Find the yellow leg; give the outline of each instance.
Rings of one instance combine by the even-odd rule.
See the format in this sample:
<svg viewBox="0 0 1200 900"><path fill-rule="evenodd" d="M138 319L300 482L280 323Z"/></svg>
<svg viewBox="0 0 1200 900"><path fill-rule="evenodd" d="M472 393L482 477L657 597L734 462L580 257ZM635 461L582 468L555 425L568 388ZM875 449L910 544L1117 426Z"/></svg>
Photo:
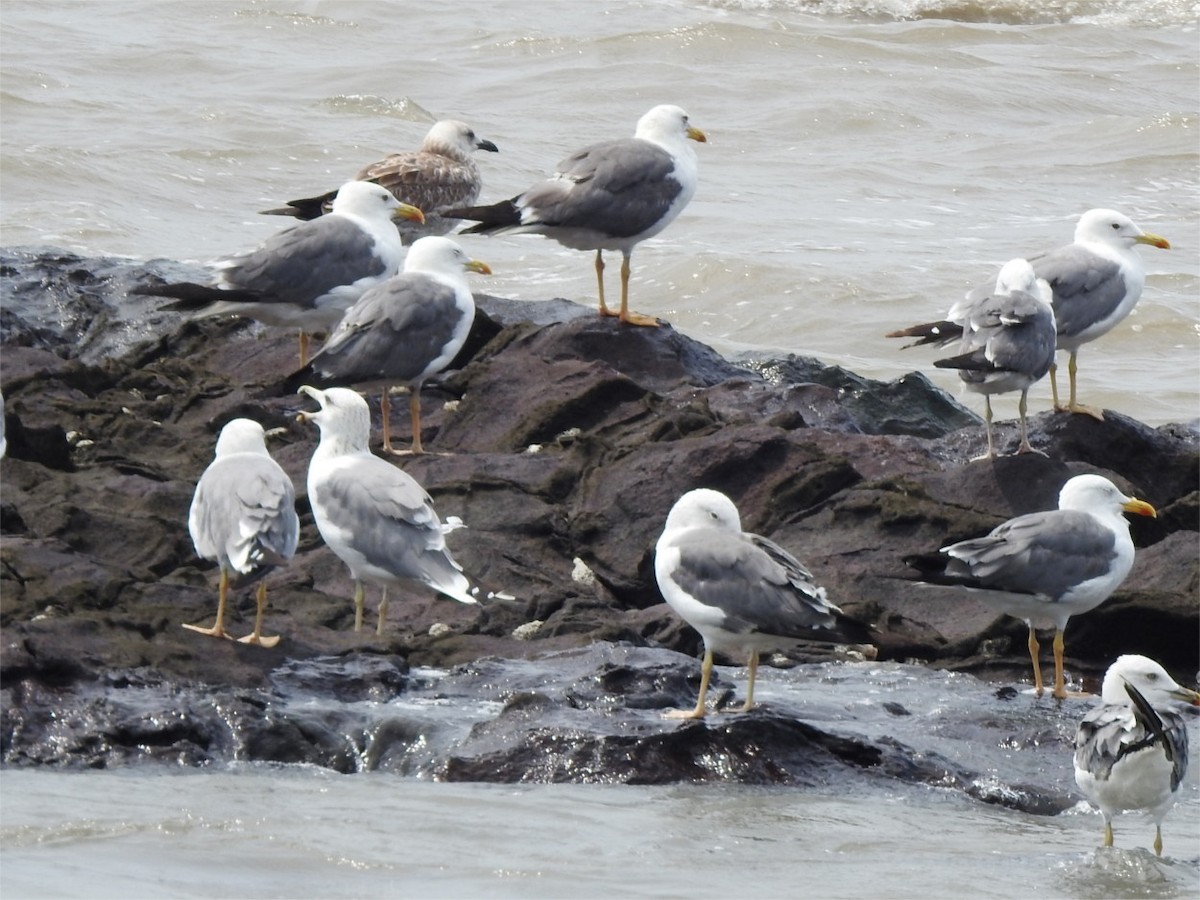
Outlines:
<svg viewBox="0 0 1200 900"><path fill-rule="evenodd" d="M392 449L390 429L390 402L386 385L381 393L380 402L380 408L381 412L383 441L382 447L385 452L392 453L396 452Z"/></svg>
<svg viewBox="0 0 1200 900"><path fill-rule="evenodd" d="M993 420L993 414L990 400L990 396L985 394L985 427L987 442L987 450L985 454L974 458L974 461L994 459L995 455L992 424Z"/></svg>
<svg viewBox="0 0 1200 900"><path fill-rule="evenodd" d="M382 636L384 632L384 626L388 604L388 598L387 587L383 586L380 603L378 609L378 616L376 632L377 636Z"/></svg>
<svg viewBox="0 0 1200 900"><path fill-rule="evenodd" d="M261 635L261 629L266 601L266 581L260 581L257 593L257 609L254 629L251 634L239 639L239 642L258 645L268 648L275 646L280 641L280 636L265 636Z"/></svg>
<svg viewBox="0 0 1200 900"><path fill-rule="evenodd" d="M622 323L631 325L651 327L659 327L658 320L654 317L628 311L628 294L631 269L630 264L630 254L627 253L623 255L621 270L621 301L619 319Z"/></svg>
<svg viewBox="0 0 1200 900"><path fill-rule="evenodd" d="M1103 846L1106 847L1113 847L1113 833L1110 821L1106 820L1105 825L1104 841Z"/></svg>
<svg viewBox="0 0 1200 900"><path fill-rule="evenodd" d="M228 584L228 570L222 566L219 581L219 599L215 625L211 628L204 628L200 626L188 624L183 624L184 628L208 635L227 638L232 640L232 636L225 631L223 624L227 602Z"/></svg>
<svg viewBox="0 0 1200 900"><path fill-rule="evenodd" d="M1047 455L1032 447L1028 439L1027 420L1027 398L1028 390L1027 388L1021 392L1018 409L1020 418L1020 441L1018 449L1018 454L1029 453L1035 453L1041 455Z"/></svg>
<svg viewBox="0 0 1200 900"><path fill-rule="evenodd" d="M1162 853L1162 847L1161 826L1156 824L1156 836L1153 845L1156 855L1161 857Z"/></svg>
<svg viewBox="0 0 1200 900"><path fill-rule="evenodd" d="M744 703L737 711L742 712L746 712L753 708L753 696L757 670L759 659L759 655L757 651L752 651L749 658L747 695Z"/></svg>
<svg viewBox="0 0 1200 900"><path fill-rule="evenodd" d="M1065 699L1068 695L1065 688L1064 663L1064 639L1062 630L1056 630L1053 646L1055 669L1055 686L1052 695L1057 699Z"/></svg>
<svg viewBox="0 0 1200 900"><path fill-rule="evenodd" d="M711 649L706 648L702 666L702 677L697 704L694 709L689 711L679 710L670 710L663 714L663 718L676 719L699 719L705 717L705 701L713 666L713 654Z"/></svg>
<svg viewBox="0 0 1200 900"><path fill-rule="evenodd" d="M1033 627L1029 625L1028 634L1028 648L1032 662L1036 695L1040 697L1044 690L1044 686L1040 666L1040 646Z"/></svg>
<svg viewBox="0 0 1200 900"><path fill-rule="evenodd" d="M301 329L299 333L299 353L300 367L302 368L306 366L308 362L309 344L309 339L305 330Z"/></svg>
<svg viewBox="0 0 1200 900"><path fill-rule="evenodd" d="M420 385L414 385L411 390L409 403L412 434L411 453L416 454L424 453L421 438L421 432Z"/></svg>
<svg viewBox="0 0 1200 900"><path fill-rule="evenodd" d="M1082 405L1077 403L1076 396L1077 351L1072 350L1070 354L1068 367L1069 377L1069 397L1068 408L1070 412L1090 415L1099 420L1104 421L1103 410Z"/></svg>
<svg viewBox="0 0 1200 900"><path fill-rule="evenodd" d="M615 315L606 307L603 274L605 267L602 255L603 251L598 249L596 253L595 262L595 268L598 285L598 310L600 316L608 316Z"/></svg>
<svg viewBox="0 0 1200 900"><path fill-rule="evenodd" d="M363 621L365 600L364 595L364 589L361 581L356 580L355 585L354 601L355 605L355 624L354 628L355 632L361 632Z"/></svg>
<svg viewBox="0 0 1200 900"><path fill-rule="evenodd" d="M1059 400L1056 380L1057 366L1057 362L1052 362L1049 371L1049 375L1052 394L1052 405L1054 410L1058 412L1063 412L1067 409L1059 404Z"/></svg>

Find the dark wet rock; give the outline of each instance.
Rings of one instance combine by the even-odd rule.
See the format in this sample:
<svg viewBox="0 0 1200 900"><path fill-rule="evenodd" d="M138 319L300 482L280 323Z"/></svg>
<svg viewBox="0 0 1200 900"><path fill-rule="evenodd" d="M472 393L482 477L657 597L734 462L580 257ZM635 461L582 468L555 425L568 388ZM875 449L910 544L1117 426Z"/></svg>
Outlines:
<svg viewBox="0 0 1200 900"><path fill-rule="evenodd" d="M963 791L978 799L1042 811L1062 808L1068 791L1022 774L989 781L970 744L1068 747L1072 712L970 681L979 706L954 710L956 734L904 690L863 711L852 697L877 677L860 666L846 666L846 696L809 703L808 670L835 681L843 651L819 646L774 659L759 678L797 688L745 716L719 716L700 724L663 723L662 709L694 703L700 639L662 603L653 579L653 548L670 505L691 487L717 487L738 502L745 526L795 551L845 611L876 625L878 659L915 678L1028 681L1025 626L961 595L933 595L910 581L901 557L981 533L1014 514L1054 507L1059 486L1073 474L1096 470L1159 508L1160 518L1132 523L1138 558L1126 584L1101 608L1073 620L1066 634L1069 674L1088 687L1118 652L1146 652L1188 681L1198 667L1198 432L1191 424L1151 428L1112 411L1104 421L1040 412L1032 417L1032 443L1048 453L968 463L984 446L977 418L916 374L885 384L799 358L728 361L670 327L626 329L566 300L518 303L488 296L456 368L423 391L426 456L396 461L428 488L442 516L460 516L468 526L447 536L455 556L476 579L517 598L471 607L416 591L396 591L382 637L373 633L378 590L369 590L367 631L353 633L352 581L317 536L303 486L316 431L295 421L308 400L279 389L295 366L295 335L236 320L186 321L124 291L151 278L197 277L174 263L82 259L57 250L2 252L1 375L11 452L0 464L0 754L6 765L113 766L149 762L215 766L235 759L312 763L345 772L376 768L427 777L498 780L743 781L801 784L836 778L901 778ZM216 571L196 558L185 528L192 492L223 423L244 414L279 432L270 450L296 484L303 533L295 560L270 573L266 630L284 638L269 650L198 636L179 625L211 621L216 605ZM237 587L226 622L237 634L251 630L253 586ZM742 687L718 678L712 696L729 704ZM392 430L404 442L409 424L401 403ZM1001 446L1015 445L1015 426L998 422Z"/></svg>

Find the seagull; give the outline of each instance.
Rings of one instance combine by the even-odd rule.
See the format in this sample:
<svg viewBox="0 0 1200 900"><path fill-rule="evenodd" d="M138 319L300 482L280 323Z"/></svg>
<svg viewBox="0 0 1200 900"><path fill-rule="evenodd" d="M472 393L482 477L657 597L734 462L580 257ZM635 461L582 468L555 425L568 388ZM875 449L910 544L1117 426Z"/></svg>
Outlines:
<svg viewBox="0 0 1200 900"><path fill-rule="evenodd" d="M1121 585L1134 562L1134 547L1123 512L1154 517L1157 511L1149 503L1124 495L1110 480L1090 473L1069 478L1059 493L1058 509L1022 515L1008 520L983 537L962 541L941 548L937 553L908 556L903 561L921 572L923 583L965 588L969 594L1002 612L1026 621L1036 694L1044 692L1036 629L1054 627L1055 699L1067 698L1063 668L1063 635L1068 619L1098 607Z"/></svg>
<svg viewBox="0 0 1200 900"><path fill-rule="evenodd" d="M409 384L412 433L411 453L421 454L420 392L423 381L450 365L466 341L475 317L475 306L465 272L492 274L487 264L470 258L457 243L445 237L429 236L418 239L409 250L402 273L367 291L349 310L307 368L296 375L314 374L325 381L343 384L389 378ZM390 436L390 409L386 387L381 396L384 450L393 453Z"/></svg>
<svg viewBox="0 0 1200 900"><path fill-rule="evenodd" d="M698 719L704 717L706 696L716 652L749 654L749 671L746 701L738 711L751 710L759 654L789 648L806 641L867 643L870 639L868 626L848 617L827 600L825 589L817 586L811 573L790 553L764 537L742 531L738 509L726 495L711 489L697 489L684 494L672 507L656 546L655 575L662 595L671 608L700 633L705 645L700 692L695 708L689 711L671 710L665 718Z"/></svg>
<svg viewBox="0 0 1200 900"><path fill-rule="evenodd" d="M442 120L435 123L425 136L418 150L392 154L363 168L354 176L354 180L376 183L387 189L399 200L421 209L425 216L425 223L397 222L404 245L411 244L421 236L445 234L458 224L457 220L445 218L440 214L449 207L473 204L479 197L482 181L478 168L472 157L473 151L499 152L493 141L478 138L471 127L459 120ZM286 207L262 211L268 215L286 215L309 221L327 213L336 192L329 192L320 196L288 201Z"/></svg>
<svg viewBox="0 0 1200 900"><path fill-rule="evenodd" d="M382 586L376 633L382 636L388 602L388 587L405 583L420 583L464 604L476 604L478 592L446 547L444 534L455 526L441 522L426 491L406 472L370 453L368 446L370 419L367 402L353 390L335 387L324 391L305 385L298 391L313 398L320 406L319 412L301 412L299 420L317 423L321 437L308 468L307 490L317 527L324 541L347 566L355 582L355 632L362 630L364 606L364 581Z"/></svg>
<svg viewBox="0 0 1200 900"><path fill-rule="evenodd" d="M1057 332L1057 349L1069 351L1069 400L1065 407L1060 404L1056 380L1056 364L1049 369L1054 410L1061 412L1085 413L1102 420L1104 412L1078 403L1076 397L1077 354L1081 346L1106 334L1127 317L1141 296L1145 280L1144 262L1133 249L1138 243L1169 250L1170 243L1161 236L1144 231L1122 213L1109 209L1091 209L1078 219L1073 243L1029 258L1036 276L1050 285ZM913 344L946 344L962 335L961 323L942 321L912 327L888 336L916 336L922 338ZM992 292L992 285L984 285L968 293L966 299L970 304Z"/></svg>
<svg viewBox="0 0 1200 900"><path fill-rule="evenodd" d="M963 335L958 356L933 361L936 367L957 369L966 389L984 395L987 450L982 459L993 459L996 454L993 437L991 395L1019 390L1020 441L1017 453L1035 452L1027 439L1027 395L1029 387L1046 375L1054 361L1056 329L1049 285L1037 276L1028 261L1020 258L1009 261L1001 270L993 291L952 307L947 316L961 326Z"/></svg>
<svg viewBox="0 0 1200 900"><path fill-rule="evenodd" d="M442 213L446 216L479 221L462 233L501 234L539 233L575 250L595 250L600 316L616 315L624 323L656 327L657 319L627 310L631 252L638 243L659 233L678 216L694 195L698 176L697 159L687 140L706 142L705 133L690 125L687 113L677 106L660 104L641 117L633 137L588 145L560 162L554 175L512 198L489 206L457 208ZM622 253L620 310L614 314L605 304L603 278L603 250L618 250Z"/></svg>
<svg viewBox="0 0 1200 900"><path fill-rule="evenodd" d="M211 285L184 283L137 286L129 293L176 298L166 309L192 312L197 316L236 315L255 319L268 325L300 328L300 366L307 364L308 331L325 331L334 327L347 308L367 290L398 273L404 249L392 220L398 218L420 222L424 219L421 210L396 200L387 190L372 183L355 181L340 187L331 213L313 221L298 223L276 234L253 250L218 260L211 266L215 274Z"/></svg>
<svg viewBox="0 0 1200 900"><path fill-rule="evenodd" d="M1143 656L1123 655L1107 670L1102 686L1102 705L1089 712L1080 723L1075 740L1074 767L1076 784L1092 803L1099 808L1105 821L1104 847L1113 847L1112 817L1119 811L1147 810L1155 820L1156 834L1153 845L1157 855L1162 856L1161 822L1175 801L1188 765L1188 736L1182 715L1168 706L1175 700L1200 706L1200 693L1179 686L1158 663Z"/></svg>
<svg viewBox="0 0 1200 900"><path fill-rule="evenodd" d="M229 421L222 429L216 443L214 459L199 479L189 512L188 527L197 555L220 564L219 598L215 624L210 629L184 623L183 628L218 637L232 637L223 629L230 571L243 574L286 563L295 553L300 532L292 481L267 452L263 427L251 419L240 418ZM281 639L277 636L263 636L261 631L266 599L266 582L260 579L257 594L257 612L253 632L239 641L271 648Z"/></svg>

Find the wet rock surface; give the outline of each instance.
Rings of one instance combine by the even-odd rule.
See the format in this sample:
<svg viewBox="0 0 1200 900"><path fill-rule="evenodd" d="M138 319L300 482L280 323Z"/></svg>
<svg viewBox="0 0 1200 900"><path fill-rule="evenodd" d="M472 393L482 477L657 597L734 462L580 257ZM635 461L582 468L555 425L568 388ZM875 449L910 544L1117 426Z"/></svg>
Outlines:
<svg viewBox="0 0 1200 900"><path fill-rule="evenodd" d="M186 321L125 290L152 277L179 279L201 275L177 263L80 258L53 248L1 252L0 363L9 449L0 466L0 682L3 704L2 752L4 764L103 767L149 762L208 766L236 759L308 762L347 772L371 767L434 778L500 781L737 781L798 784L847 777L897 778L956 787L982 799L1050 813L1070 802L1060 785L988 781L970 746L1068 745L1082 706L1038 701L962 674L1025 683L1029 677L1024 625L961 596L912 585L901 557L981 533L1013 515L1054 506L1059 486L1074 473L1098 472L1159 508L1159 518L1131 523L1139 557L1127 582L1101 608L1072 620L1067 632L1068 672L1087 688L1119 652L1150 654L1188 683L1200 666L1197 644L1198 437L1195 422L1152 428L1114 411L1103 420L1042 412L1032 418L1032 443L1046 453L969 463L985 446L979 419L917 373L885 385L803 358L728 360L671 328L622 328L567 300L523 303L483 296L473 335L452 370L422 392L427 456L395 460L428 489L439 512L468 524L447 538L467 573L517 599L470 607L418 591L395 591L383 636L373 634L376 590L368 590L368 630L354 634L351 579L317 535L303 486L317 432L295 420L308 401L280 388L296 367L296 335L237 320ZM818 646L760 672L761 710L685 724L661 720L662 709L694 703L700 639L663 604L653 580L653 546L673 501L698 485L723 490L739 504L745 526L796 552L845 612L876 624L877 660ZM296 484L303 535L292 564L270 572L266 631L284 636L273 650L208 638L180 628L182 622L210 624L216 608L216 570L195 557L185 525L192 492L223 423L243 414L279 431L269 448ZM955 711L917 709L903 683L982 698ZM253 627L253 586L234 589L227 624L239 635ZM726 670L716 694L744 691L740 670ZM393 403L393 435L408 439L405 403ZM1015 422L997 427L1002 451L1016 448ZM362 385L377 418L379 384Z"/></svg>

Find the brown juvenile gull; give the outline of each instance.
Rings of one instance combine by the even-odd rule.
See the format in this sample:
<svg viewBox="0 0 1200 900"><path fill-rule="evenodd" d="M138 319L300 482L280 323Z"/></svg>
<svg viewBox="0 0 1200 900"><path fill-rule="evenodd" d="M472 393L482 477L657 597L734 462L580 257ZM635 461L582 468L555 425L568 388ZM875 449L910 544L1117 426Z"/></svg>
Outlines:
<svg viewBox="0 0 1200 900"><path fill-rule="evenodd" d="M1078 403L1076 397L1077 354L1081 346L1106 334L1127 317L1141 296L1145 280L1145 267L1140 255L1133 250L1137 243L1169 250L1170 244L1165 238L1144 231L1123 214L1110 209L1091 209L1078 219L1073 243L1029 258L1036 276L1050 284L1057 331L1057 349L1069 351L1069 400L1065 407L1059 403L1055 364L1049 370L1054 410L1086 413L1103 420L1102 411ZM917 344L943 344L961 336L961 327L951 320L912 327L889 336L918 336ZM985 285L967 294L968 303L992 291L992 285Z"/></svg>
<svg viewBox="0 0 1200 900"><path fill-rule="evenodd" d="M404 221L396 222L404 244L410 244L422 236L444 234L458 225L459 220L441 216L443 211L452 207L473 204L478 200L482 184L481 174L471 155L478 149L496 153L499 149L492 141L478 138L470 126L458 120L440 120L431 127L418 150L392 154L363 168L354 176L355 180L376 183L393 193L397 199L421 209L425 216L424 224ZM337 192L329 192L319 196L288 201L286 207L262 211L269 215L286 215L305 220L314 219L330 211L330 203Z"/></svg>
<svg viewBox="0 0 1200 900"><path fill-rule="evenodd" d="M572 249L595 250L600 315L617 315L622 322L655 327L657 319L627 310L631 252L638 243L659 233L679 215L695 193L698 176L697 157L687 140L706 142L704 133L690 125L686 112L677 106L660 104L641 117L633 137L594 144L574 153L559 164L554 175L511 199L487 206L450 209L444 215L480 222L462 233L501 234L541 233ZM603 278L603 250L618 250L622 253L620 310L614 314L605 304Z"/></svg>
<svg viewBox="0 0 1200 900"><path fill-rule="evenodd" d="M328 331L365 291L398 273L404 250L392 219L423 220L421 210L396 200L386 189L366 182L348 182L339 189L331 214L309 222L300 222L274 235L253 250L218 260L211 266L215 273L211 285L188 283L146 285L133 288L129 293L176 298L166 309L186 311L200 317L231 315L248 317L269 325L300 328L300 365L307 364L309 331Z"/></svg>
<svg viewBox="0 0 1200 900"><path fill-rule="evenodd" d="M326 383L347 384L383 379L406 383L411 390L409 400L412 429L411 453L422 453L420 414L420 391L424 380L446 368L454 360L467 338L475 318L475 305L465 272L492 273L485 263L469 258L459 245L446 237L431 236L418 239L409 249L402 273L369 290L350 308L306 370ZM381 396L384 450L394 453L390 435L390 406L386 386ZM292 377L304 377L305 370Z"/></svg>
<svg viewBox="0 0 1200 900"><path fill-rule="evenodd" d="M661 592L668 605L701 634L705 646L700 689L696 706L689 711L671 710L665 718L703 718L715 652L750 654L746 701L738 711L747 711L753 707L753 692L760 652L779 651L807 641L869 643L869 627L848 617L826 599L825 589L816 585L812 575L793 555L764 537L742 531L738 509L727 496L713 489L696 489L685 494L673 505L656 546L655 575Z"/></svg>
<svg viewBox="0 0 1200 900"><path fill-rule="evenodd" d="M300 420L316 422L321 436L308 468L307 490L317 527L325 543L347 566L355 582L355 631L361 631L364 607L364 582L379 584L382 589L376 632L382 635L387 608L389 587L407 583L422 584L462 603L475 604L481 589L473 586L446 546L444 534L454 526L442 523L432 505L431 498L416 480L395 465L371 454L368 446L370 423L368 404L359 394L347 388L318 389L305 385L298 390L318 401L320 411L300 413Z"/></svg>
<svg viewBox="0 0 1200 900"><path fill-rule="evenodd" d="M1049 286L1037 277L1028 261L1014 258L1000 270L994 290L955 305L947 316L960 325L963 333L958 356L933 361L936 367L957 369L966 389L984 395L987 451L983 458L990 459L996 455L993 435L991 395L1019 390L1020 441L1017 453L1033 452L1027 429L1027 395L1029 387L1046 375L1054 361L1056 329Z"/></svg>
<svg viewBox="0 0 1200 900"><path fill-rule="evenodd" d="M254 631L239 641L272 648L279 640L278 636L262 636L261 629L266 600L266 584L261 571L284 563L294 555L299 537L299 522L295 507L294 487L285 472L268 454L263 427L253 420L238 418L223 426L215 446L215 457L198 482L190 509L188 527L196 552L201 558L218 562L220 569L218 607L214 626L207 628L186 624L182 627L212 636L231 637L223 628L230 571L245 575L260 569Z"/></svg>
<svg viewBox="0 0 1200 900"><path fill-rule="evenodd" d="M1129 810L1147 810L1155 820L1156 834L1153 844L1156 854L1162 856L1161 823L1176 799L1188 766L1188 737L1184 717L1170 706L1177 701L1200 706L1200 693L1178 685L1158 663L1144 656L1124 655L1107 670L1102 686L1102 705L1089 712L1080 723L1075 740L1074 765L1075 780L1081 791L1102 813L1104 820L1104 847L1113 847L1112 819L1116 813Z"/></svg>
<svg viewBox="0 0 1200 900"><path fill-rule="evenodd" d="M1036 694L1041 695L1043 688L1036 628L1055 628L1053 647L1055 668L1054 698L1067 697L1063 668L1064 630L1069 619L1099 606L1122 584L1134 562L1134 547L1123 512L1155 517L1156 511L1149 503L1123 495L1110 481L1098 475L1086 474L1069 478L1060 491L1058 509L1022 515L1006 521L985 536L948 545L936 552L905 557L905 563L919 570L926 584L957 586L997 610L1026 621Z"/></svg>

